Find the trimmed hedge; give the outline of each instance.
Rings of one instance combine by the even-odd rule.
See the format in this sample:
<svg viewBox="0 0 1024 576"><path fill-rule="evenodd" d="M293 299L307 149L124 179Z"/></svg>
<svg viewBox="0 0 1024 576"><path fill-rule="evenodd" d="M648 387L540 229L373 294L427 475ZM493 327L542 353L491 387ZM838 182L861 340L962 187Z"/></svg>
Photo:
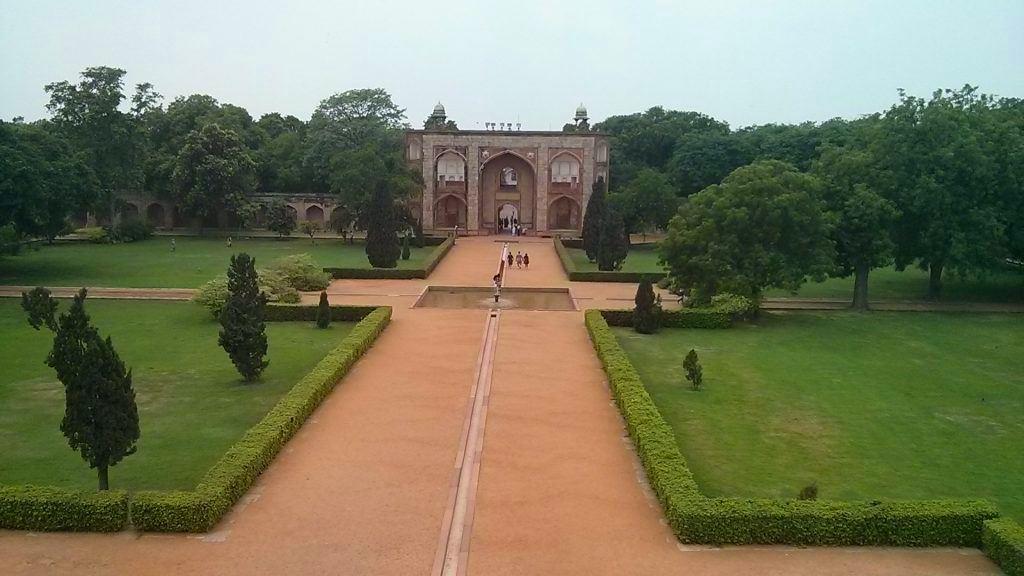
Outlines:
<svg viewBox="0 0 1024 576"><path fill-rule="evenodd" d="M727 328L732 327L735 317L727 312L711 308L682 308L675 310L663 310L661 316L661 326L673 328L695 328L708 329ZM632 327L633 309L601 309L600 313L607 323L612 326Z"/></svg>
<svg viewBox="0 0 1024 576"><path fill-rule="evenodd" d="M304 305L269 303L264 307L264 320L268 322L307 321L316 321L317 305ZM330 305L332 321L349 322L358 322L378 308L374 306Z"/></svg>
<svg viewBox="0 0 1024 576"><path fill-rule="evenodd" d="M708 498L702 495L680 451L673 432L646 391L639 375L618 343L601 310L588 310L585 315L588 331L609 380L611 390L653 489L677 538L684 543L715 544L862 545L921 546L981 546L983 522L999 515L989 502L948 500L893 502L854 502L721 498Z"/></svg>
<svg viewBox="0 0 1024 576"><path fill-rule="evenodd" d="M983 549L988 556L1001 567L1007 576L1024 576L1024 527L1008 517L990 520L985 522L982 535Z"/></svg>
<svg viewBox="0 0 1024 576"><path fill-rule="evenodd" d="M665 273L625 272L619 271L579 271L567 250L567 245L578 243L582 246L582 241L563 240L556 236L553 240L556 252L570 281L587 282L603 282L640 283L644 277L649 278L654 282L665 276Z"/></svg>
<svg viewBox="0 0 1024 576"><path fill-rule="evenodd" d="M337 347L326 356L275 405L262 420L247 431L206 474L193 491L147 491L134 494L131 503L131 521L140 530L170 532L207 532L250 487L281 449L389 323L391 316L391 307L379 307L366 316Z"/></svg>
<svg viewBox="0 0 1024 576"><path fill-rule="evenodd" d="M427 257L422 268L412 269L384 268L323 268L328 273L335 279L423 279L427 278L440 261L444 257L454 244L455 240L453 237L448 237L435 247Z"/></svg>
<svg viewBox="0 0 1024 576"><path fill-rule="evenodd" d="M47 486L17 485L13 486L0 486L0 528L18 530L49 531L79 531L110 532L122 530L128 521L128 494L122 490L99 491L73 490Z"/></svg>

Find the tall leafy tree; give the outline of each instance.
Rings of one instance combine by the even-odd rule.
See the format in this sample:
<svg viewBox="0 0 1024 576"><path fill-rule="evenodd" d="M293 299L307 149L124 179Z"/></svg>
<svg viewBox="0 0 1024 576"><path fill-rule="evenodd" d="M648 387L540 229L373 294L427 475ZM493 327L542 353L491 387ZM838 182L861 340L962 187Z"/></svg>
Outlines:
<svg viewBox="0 0 1024 576"><path fill-rule="evenodd" d="M64 139L39 126L0 122L0 225L9 225L13 239L31 236L52 239L67 230L69 215L83 211L92 204L98 195L99 187L92 170Z"/></svg>
<svg viewBox="0 0 1024 576"><path fill-rule="evenodd" d="M606 205L606 197L607 183L599 177L592 187L592 192L587 204L582 225L582 237L583 247L589 260L596 261L598 252L598 246L600 238L601 226L604 216L608 209Z"/></svg>
<svg viewBox="0 0 1024 576"><path fill-rule="evenodd" d="M615 167L611 174L610 188L619 190L631 181L644 167L664 171L678 148L680 139L685 135L693 133L711 133L728 134L729 125L699 112L667 110L659 106L651 108L645 112L622 116L613 116L595 125L595 131L608 133L611 137L616 156Z"/></svg>
<svg viewBox="0 0 1024 576"><path fill-rule="evenodd" d="M650 168L645 168L629 183L624 192L630 199L637 223L641 232L656 229L662 230L666 228L669 221L679 205L669 178L661 172Z"/></svg>
<svg viewBox="0 0 1024 576"><path fill-rule="evenodd" d="M47 107L53 116L52 120L56 128L70 140L78 150L84 153L86 162L92 169L99 183L103 204L112 216L116 215L117 198L126 192L138 190L142 182L141 134L136 128L131 115L118 109L125 98L123 87L124 70L110 67L90 67L81 72L81 79L76 85L64 80L48 84L44 87L50 98Z"/></svg>
<svg viewBox="0 0 1024 576"><path fill-rule="evenodd" d="M36 329L43 325L54 331L53 347L45 362L55 370L65 389L65 413L60 427L71 448L78 451L91 468L97 468L99 490L109 489L109 468L135 452L140 434L139 419L131 373L117 354L109 337L102 339L83 308L87 293L84 288L76 295L68 312L55 319L57 304L50 299L50 293L41 287L22 295L23 308L28 312L30 324Z"/></svg>
<svg viewBox="0 0 1024 576"><path fill-rule="evenodd" d="M928 298L940 297L944 270L952 270L959 275L983 273L1002 261L1005 254L1005 227L1000 212L1000 177L998 153L984 129L986 116L996 103L992 97L981 94L974 87L966 86L958 90L936 91L928 101L900 92L900 101L884 114L875 154L893 178L886 195L895 202L901 213L895 233L897 267L902 268L915 262L929 273Z"/></svg>
<svg viewBox="0 0 1024 576"><path fill-rule="evenodd" d="M306 163L315 193L333 193L348 212L356 215L355 221L367 225L363 215L379 182L384 182L394 196L400 200L417 190L421 177L405 163L402 147L402 130L407 127L404 110L395 105L388 93L381 89L358 89L336 94L322 101L313 114L308 127L308 143Z"/></svg>
<svg viewBox="0 0 1024 576"><path fill-rule="evenodd" d="M239 372L248 383L256 380L269 363L265 358L268 346L263 317L263 312L268 298L259 288L259 281L255 267L255 260L245 253L240 253L232 256L228 273L228 297L219 317L222 328L219 335L219 344L226 351Z"/></svg>
<svg viewBox="0 0 1024 576"><path fill-rule="evenodd" d="M821 196L821 183L817 178L800 172L790 165L779 161L760 161L736 170L719 185L714 185L687 199L670 223L667 236L659 248L661 258L668 265L675 284L695 303L708 303L713 295L725 292L739 294L758 301L766 288L777 287L795 290L809 277L822 280L833 264L834 250L830 237L831 227Z"/></svg>
<svg viewBox="0 0 1024 576"><path fill-rule="evenodd" d="M275 232L282 238L290 235L296 229L296 218L289 206L281 199L275 198L266 205L266 224L268 229Z"/></svg>
<svg viewBox="0 0 1024 576"><path fill-rule="evenodd" d="M377 184L367 211L367 234L365 250L370 264L376 268L395 268L401 251L397 232L396 207L393 198L385 182L381 181Z"/></svg>
<svg viewBox="0 0 1024 576"><path fill-rule="evenodd" d="M853 304L854 309L866 310L868 306L868 279L871 269L891 264L894 246L891 237L891 229L899 215L895 205L875 191L884 185L886 174L877 170L875 161L867 151L829 147L814 164L814 172L824 183L824 196L829 210L834 217L833 237L837 253L836 268L832 275L843 277L853 274L855 278Z"/></svg>
<svg viewBox="0 0 1024 576"><path fill-rule="evenodd" d="M234 131L223 129L218 124L208 124L198 131L192 131L179 153L174 174L174 183L177 201L184 212L201 219L214 215L223 208L237 214L248 201L247 196L255 189L255 165L245 146Z"/></svg>

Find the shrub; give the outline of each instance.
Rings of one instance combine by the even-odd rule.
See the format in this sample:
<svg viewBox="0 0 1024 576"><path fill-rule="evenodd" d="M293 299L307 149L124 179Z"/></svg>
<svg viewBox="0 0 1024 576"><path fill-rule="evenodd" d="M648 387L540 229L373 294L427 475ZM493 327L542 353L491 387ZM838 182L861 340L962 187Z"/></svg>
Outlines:
<svg viewBox="0 0 1024 576"><path fill-rule="evenodd" d="M106 228L101 227L88 227L77 230L77 233L85 237L88 242L99 244L107 244L111 242L111 239Z"/></svg>
<svg viewBox="0 0 1024 576"><path fill-rule="evenodd" d="M132 499L132 522L140 530L172 532L201 532L209 530L249 488L285 444L301 427L308 417L370 346L387 325L391 316L391 308L381 307L370 313L322 360L279 401L262 420L247 431L206 474L193 491L152 491L136 493ZM315 311L314 307L276 306L280 309Z"/></svg>
<svg viewBox="0 0 1024 576"><path fill-rule="evenodd" d="M662 312L660 302L656 299L652 284L649 279L646 278L639 283L635 297L635 307L633 313L633 327L636 332L644 334L652 334L656 332L660 326L661 312Z"/></svg>
<svg viewBox="0 0 1024 576"><path fill-rule="evenodd" d="M426 279L454 244L454 237L448 237L441 240L426 258L423 268L416 269L378 268L367 269L363 268L323 268L332 278L341 279ZM436 239L427 237L426 241L429 245Z"/></svg>
<svg viewBox="0 0 1024 576"><path fill-rule="evenodd" d="M297 303L301 301L301 296L297 290L276 270L260 270L258 274L258 278L260 290L267 295L269 301L285 303Z"/></svg>
<svg viewBox="0 0 1024 576"><path fill-rule="evenodd" d="M276 260L271 264L268 270L278 274L283 281L296 290L301 291L321 291L327 288L330 282L330 275L317 265L309 254L305 253L283 257Z"/></svg>
<svg viewBox="0 0 1024 576"><path fill-rule="evenodd" d="M691 389L695 391L701 390L702 382L702 368L699 362L698 356L695 350L691 349L684 359L683 366L686 380L690 381Z"/></svg>
<svg viewBox="0 0 1024 576"><path fill-rule="evenodd" d="M144 240L150 238L153 233L153 228L149 223L137 218L130 218L128 219L122 219L108 234L115 242L131 242Z"/></svg>
<svg viewBox="0 0 1024 576"><path fill-rule="evenodd" d="M797 497L798 500L817 500L818 494L818 488L816 484L817 483L813 483L803 487L800 491Z"/></svg>
<svg viewBox="0 0 1024 576"><path fill-rule="evenodd" d="M404 260L409 260L411 255L410 248L410 240L408 234L403 236L402 244L401 259Z"/></svg>
<svg viewBox="0 0 1024 576"><path fill-rule="evenodd" d="M316 324L318 328L324 329L329 326L331 319L331 310L326 292L321 292L320 295L317 310Z"/></svg>
<svg viewBox="0 0 1024 576"><path fill-rule="evenodd" d="M1024 576L1024 527L1013 520L1008 518L998 518L984 522L982 537L982 543L984 551L993 561L997 563L1007 576Z"/></svg>
<svg viewBox="0 0 1024 576"><path fill-rule="evenodd" d="M264 314L265 321L270 322L295 321L316 321L318 307L310 305L295 305L270 303L265 307ZM363 306L331 305L331 320L337 322L359 322L378 308L373 306Z"/></svg>
<svg viewBox="0 0 1024 576"><path fill-rule="evenodd" d="M214 318L219 318L220 313L223 308L228 296L228 284L226 276L220 276L201 285L192 297L192 301L208 309Z"/></svg>
<svg viewBox="0 0 1024 576"><path fill-rule="evenodd" d="M51 531L81 531L114 532L124 528L128 519L128 497L126 491L110 490L97 492L63 489L64 488L23 485L19 486L0 486L0 528L14 530Z"/></svg>
<svg viewBox="0 0 1024 576"><path fill-rule="evenodd" d="M709 308L728 314L735 319L747 319L756 315L758 311L758 306L753 300L744 296L728 293L717 294L711 298Z"/></svg>

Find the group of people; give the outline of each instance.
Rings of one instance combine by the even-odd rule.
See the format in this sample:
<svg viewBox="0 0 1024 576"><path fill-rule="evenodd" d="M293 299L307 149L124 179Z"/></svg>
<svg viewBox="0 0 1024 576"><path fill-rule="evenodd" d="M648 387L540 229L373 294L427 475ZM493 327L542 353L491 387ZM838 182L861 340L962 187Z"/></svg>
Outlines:
<svg viewBox="0 0 1024 576"><path fill-rule="evenodd" d="M514 265L518 268L529 268L529 255L520 251L516 252L514 257L510 251L507 255L507 265L509 269Z"/></svg>
<svg viewBox="0 0 1024 576"><path fill-rule="evenodd" d="M501 217L499 223L501 229L509 231L512 236L522 236L524 231L516 217Z"/></svg>

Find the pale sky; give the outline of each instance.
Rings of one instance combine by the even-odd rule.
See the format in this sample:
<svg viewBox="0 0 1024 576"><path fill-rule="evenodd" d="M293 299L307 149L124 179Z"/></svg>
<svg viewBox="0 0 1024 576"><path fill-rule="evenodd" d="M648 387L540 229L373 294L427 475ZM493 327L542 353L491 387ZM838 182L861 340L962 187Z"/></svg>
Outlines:
<svg viewBox="0 0 1024 576"><path fill-rule="evenodd" d="M417 128L438 100L462 129L482 128L485 121L522 121L524 129L560 129L581 101L588 107L592 122L657 106L708 113L738 128L749 124L851 117L884 109L895 101L898 87L924 97L937 88L971 84L996 95L1024 97L1024 0L944 0L613 1L321 1L89 1L0 0L0 119L46 117L44 83L74 79L85 66L107 65L127 69L127 85L150 81L168 102L176 96L201 93L247 108L255 118L272 110L306 119L322 98L351 88L386 88Z"/></svg>

